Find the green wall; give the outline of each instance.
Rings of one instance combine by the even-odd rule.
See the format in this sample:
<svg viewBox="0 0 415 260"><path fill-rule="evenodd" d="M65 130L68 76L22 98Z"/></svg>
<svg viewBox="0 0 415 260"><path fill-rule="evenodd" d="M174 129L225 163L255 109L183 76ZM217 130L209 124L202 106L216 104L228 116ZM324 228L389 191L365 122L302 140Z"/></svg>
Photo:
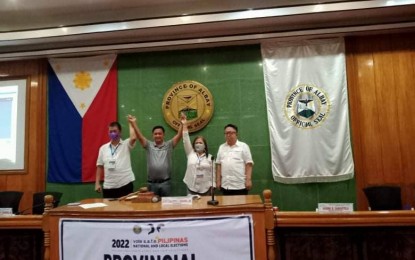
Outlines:
<svg viewBox="0 0 415 260"><path fill-rule="evenodd" d="M206 136L211 154L216 155L219 145L224 142L223 127L229 123L237 124L239 131L239 140L246 142L250 147L254 162L253 179L253 188L249 194L262 194L263 189L271 189L273 193L273 204L277 206L282 210L315 210L317 202L350 202L355 203L355 180L332 183L322 183L287 185L274 182L272 178L269 137L260 49L259 45L248 46L145 53L119 55L118 60L118 116L124 130L124 138L128 135L126 115L131 114L136 115L138 124L145 136L151 139L151 128L156 125L164 125L166 129L166 139L172 138L175 132L164 120L161 110L161 105L164 94L174 83L185 80L195 80L206 86L213 95L215 108L213 117L206 127L192 136L201 135ZM93 184L64 184L47 183L47 190L60 190L64 192L61 204L86 198L99 197L99 194L95 193ZM186 165L186 159L183 147L180 142L174 151L173 190L173 195L186 195L186 188L182 181ZM137 143L137 147L132 151L132 164L136 177L135 188L146 186L146 161L144 149Z"/></svg>

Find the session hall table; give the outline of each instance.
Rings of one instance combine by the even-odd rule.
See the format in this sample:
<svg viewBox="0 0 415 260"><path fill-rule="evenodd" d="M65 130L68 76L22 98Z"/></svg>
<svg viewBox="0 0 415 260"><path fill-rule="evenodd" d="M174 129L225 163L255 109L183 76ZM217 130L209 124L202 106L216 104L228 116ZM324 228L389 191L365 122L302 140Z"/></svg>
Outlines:
<svg viewBox="0 0 415 260"><path fill-rule="evenodd" d="M265 205L259 195L249 195L245 196L216 196L215 199L220 203L216 206L206 204L211 199L210 195L193 200L192 205L164 205L160 202L152 203L140 203L129 201L122 201L103 199L88 199L80 201L81 204L104 203L108 206L85 209L79 206L73 206L67 205L49 210L47 215L45 215L47 226L45 230L46 237L50 236L50 246L46 240L45 249L51 253L46 252L45 259L59 259L59 222L61 218L69 219L120 219L155 219L189 217L235 216L247 214L252 215L253 228L254 232L254 244L255 258L260 260L267 259L267 244L265 224Z"/></svg>
<svg viewBox="0 0 415 260"><path fill-rule="evenodd" d="M278 254L280 260L309 259L363 260L369 259L410 260L415 259L415 210L396 210L394 211L359 211L348 213L326 213L293 211L289 212L274 211L275 240L278 245Z"/></svg>

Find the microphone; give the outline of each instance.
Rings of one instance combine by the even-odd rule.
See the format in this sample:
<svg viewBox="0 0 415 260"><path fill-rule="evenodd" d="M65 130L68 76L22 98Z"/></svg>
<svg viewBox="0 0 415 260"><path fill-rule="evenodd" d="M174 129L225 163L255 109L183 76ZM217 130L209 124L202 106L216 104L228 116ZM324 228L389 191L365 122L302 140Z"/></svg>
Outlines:
<svg viewBox="0 0 415 260"><path fill-rule="evenodd" d="M46 203L45 202L41 202L43 203L36 204L30 207L20 211L16 212L15 215L26 215L25 212L32 210L33 214L32 212L33 215L38 215L41 211L43 214L44 208ZM53 208L54 208L59 204L60 200L54 200L53 203Z"/></svg>
<svg viewBox="0 0 415 260"><path fill-rule="evenodd" d="M15 215L24 215L24 214L26 211L36 209L40 207L44 207L45 203L40 203L42 204L37 204L23 210L16 212Z"/></svg>
<svg viewBox="0 0 415 260"><path fill-rule="evenodd" d="M215 206L219 204L219 203L216 199L215 201L214 194L213 180L214 178L213 171L214 171L213 169L214 165L214 156L211 156L212 165L211 172L212 177L211 194L211 200L206 202L208 205L212 205Z"/></svg>

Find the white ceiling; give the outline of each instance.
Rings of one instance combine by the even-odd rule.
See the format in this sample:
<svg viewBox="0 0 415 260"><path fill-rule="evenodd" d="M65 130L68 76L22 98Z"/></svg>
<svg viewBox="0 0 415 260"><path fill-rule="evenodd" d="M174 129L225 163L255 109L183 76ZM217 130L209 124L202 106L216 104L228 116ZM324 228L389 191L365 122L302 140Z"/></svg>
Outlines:
<svg viewBox="0 0 415 260"><path fill-rule="evenodd" d="M257 43L268 39L298 37L326 37L338 35L349 35L363 33L385 33L415 30L415 0L332 1L296 0L123 0L71 0L67 1L51 0L3 0L0 9L0 60L101 53L106 52L123 52L202 47L235 44Z"/></svg>
<svg viewBox="0 0 415 260"><path fill-rule="evenodd" d="M229 11L238 11L250 9L259 9L286 6L291 6L329 2L341 2L332 0L321 1L313 0L122 0L118 1L114 0L71 0L67 1L51 0L2 0L0 11L0 32L14 31L65 26L81 25L146 19L153 18L169 17L180 16L184 14L191 15L198 14L217 13Z"/></svg>

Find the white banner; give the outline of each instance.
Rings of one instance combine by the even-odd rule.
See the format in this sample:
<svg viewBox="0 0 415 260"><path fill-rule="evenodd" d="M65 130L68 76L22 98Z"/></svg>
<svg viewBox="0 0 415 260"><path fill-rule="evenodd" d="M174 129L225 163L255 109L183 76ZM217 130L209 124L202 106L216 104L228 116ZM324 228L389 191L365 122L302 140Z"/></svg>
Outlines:
<svg viewBox="0 0 415 260"><path fill-rule="evenodd" d="M82 259L95 260L201 260L224 259L234 260L254 259L252 216L248 215L241 216L229 216L206 218L186 218L142 220L90 219L60 219L60 260L66 260Z"/></svg>
<svg viewBox="0 0 415 260"><path fill-rule="evenodd" d="M355 173L350 141L347 88L344 43L344 39L325 39L294 42L277 42L263 43L261 47L263 62L266 98L271 147L273 177L275 181L287 183L331 182L351 179Z"/></svg>

